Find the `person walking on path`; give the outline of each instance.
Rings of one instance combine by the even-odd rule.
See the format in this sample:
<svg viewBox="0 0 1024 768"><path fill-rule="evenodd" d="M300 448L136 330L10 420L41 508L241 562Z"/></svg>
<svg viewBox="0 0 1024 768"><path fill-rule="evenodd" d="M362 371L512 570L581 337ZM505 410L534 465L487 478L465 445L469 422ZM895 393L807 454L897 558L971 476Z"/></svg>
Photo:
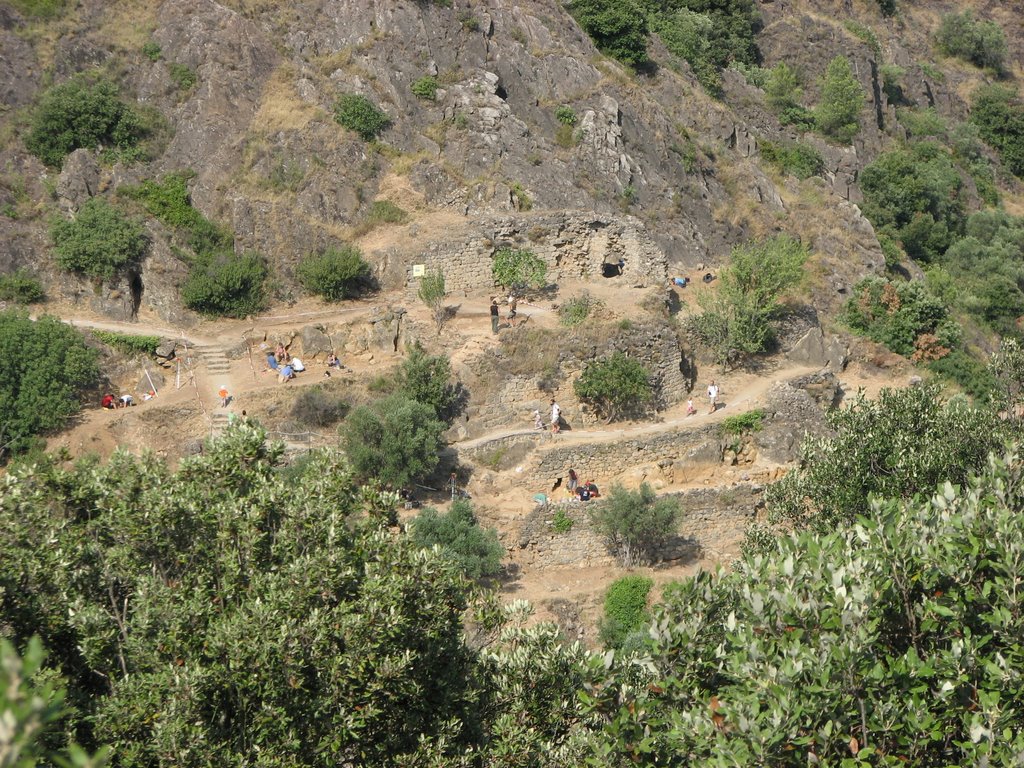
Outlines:
<svg viewBox="0 0 1024 768"><path fill-rule="evenodd" d="M551 430L553 435L558 433L560 430L560 418L561 410L555 399L551 399L550 403L551 407Z"/></svg>
<svg viewBox="0 0 1024 768"><path fill-rule="evenodd" d="M491 325L492 333L497 334L499 326L499 307L495 297L491 297L490 311Z"/></svg>
<svg viewBox="0 0 1024 768"><path fill-rule="evenodd" d="M540 430L544 430L545 426L544 424L539 410L535 410L533 413L535 426L535 429Z"/></svg>
<svg viewBox="0 0 1024 768"><path fill-rule="evenodd" d="M707 392L710 403L710 413L714 413L717 408L717 400L719 392L719 388L713 380L709 384Z"/></svg>
<svg viewBox="0 0 1024 768"><path fill-rule="evenodd" d="M218 392L218 395L221 401L221 407L227 408L230 401L230 395L226 385L222 385Z"/></svg>
<svg viewBox="0 0 1024 768"><path fill-rule="evenodd" d="M515 326L515 322L517 315L517 299L514 294L510 294L508 301L509 308L508 317L509 327L511 328Z"/></svg>

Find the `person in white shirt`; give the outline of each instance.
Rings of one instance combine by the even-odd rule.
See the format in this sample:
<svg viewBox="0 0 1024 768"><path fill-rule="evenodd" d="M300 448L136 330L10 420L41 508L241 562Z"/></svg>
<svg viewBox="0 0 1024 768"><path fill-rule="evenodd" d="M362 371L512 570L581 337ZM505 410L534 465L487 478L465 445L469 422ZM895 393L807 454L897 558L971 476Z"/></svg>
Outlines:
<svg viewBox="0 0 1024 768"><path fill-rule="evenodd" d="M710 413L714 413L717 408L717 400L719 392L719 388L712 379L709 385L707 392L710 403Z"/></svg>
<svg viewBox="0 0 1024 768"><path fill-rule="evenodd" d="M552 434L557 434L560 430L560 414L561 410L560 407L554 399L550 400L551 408L551 426Z"/></svg>

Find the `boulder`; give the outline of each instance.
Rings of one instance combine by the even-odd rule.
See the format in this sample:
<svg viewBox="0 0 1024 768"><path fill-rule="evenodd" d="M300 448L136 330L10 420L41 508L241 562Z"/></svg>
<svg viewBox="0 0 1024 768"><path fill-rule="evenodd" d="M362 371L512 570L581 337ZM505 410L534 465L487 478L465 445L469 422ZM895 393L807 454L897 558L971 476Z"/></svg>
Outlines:
<svg viewBox="0 0 1024 768"><path fill-rule="evenodd" d="M315 326L309 325L302 328L299 334L303 353L306 358L312 359L320 355L326 356L333 351L333 344L330 338L321 326Z"/></svg>
<svg viewBox="0 0 1024 768"><path fill-rule="evenodd" d="M790 351L787 356L791 362L826 367L835 372L840 372L845 369L848 359L848 349L837 336L825 337L821 327L811 327Z"/></svg>
<svg viewBox="0 0 1024 768"><path fill-rule="evenodd" d="M167 379L162 372L154 370L155 371L149 371L149 375L143 373L136 384L135 391L138 393L144 393L149 392L155 389L158 391L162 390Z"/></svg>
<svg viewBox="0 0 1024 768"><path fill-rule="evenodd" d="M56 192L62 208L68 211L74 211L81 207L88 199L99 192L100 180L100 168L94 153L86 149L77 149L67 156L56 186Z"/></svg>

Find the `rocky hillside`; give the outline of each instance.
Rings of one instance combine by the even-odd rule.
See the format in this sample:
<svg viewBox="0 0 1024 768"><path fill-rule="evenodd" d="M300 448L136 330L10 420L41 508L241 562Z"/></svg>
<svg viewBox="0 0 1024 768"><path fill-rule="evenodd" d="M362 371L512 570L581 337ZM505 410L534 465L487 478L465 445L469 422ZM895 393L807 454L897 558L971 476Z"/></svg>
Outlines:
<svg viewBox="0 0 1024 768"><path fill-rule="evenodd" d="M962 2L901 3L894 17L884 17L874 0L773 0L755 3L760 20L755 41L764 71L783 60L801 75L802 104L815 105L828 61L845 55L866 99L855 139L841 145L811 133L802 137L823 158L820 168L805 182L781 174L762 158L762 144L794 141L801 135L768 105L755 75L724 69L718 99L707 95L688 65L651 35L651 65L639 73L601 54L562 3L500 0L405 1L317 0L285 4L253 0L141 0L58 2L21 0L0 4L0 168L1 272L25 265L43 276L50 296L83 301L119 319L150 308L164 320L188 321L177 295L188 261L165 226L148 216L149 249L140 269L97 285L55 270L46 225L54 212L73 213L88 198L173 172L194 172L189 185L193 206L234 233L235 252L254 251L268 257L278 300L299 296L292 270L302 256L347 242L360 244L384 288L404 285L410 264L472 241L483 261L502 243L530 240L557 249L562 230L559 215L598 214L591 229L633 230L635 216L675 269L723 263L732 243L784 229L802 237L815 251L811 302L834 312L856 279L884 270L884 259L871 224L859 212L859 174L881 151L908 136L882 70L898 67L901 109L932 109L947 122L966 118L971 91L991 74L936 51L932 36L942 14L962 9ZM149 122L146 152L127 158L97 149L78 150L50 169L25 149L33 112L47 88L85 72L108 79ZM334 120L337 101L342 94L361 94L380 107L390 121L376 141L366 141ZM1018 61L1024 42L1020 18L1008 2L975 2L979 15L999 21L1007 34L1010 62ZM389 199L409 215L388 225L374 220L373 202ZM1019 200L1007 175L1008 205Z"/></svg>

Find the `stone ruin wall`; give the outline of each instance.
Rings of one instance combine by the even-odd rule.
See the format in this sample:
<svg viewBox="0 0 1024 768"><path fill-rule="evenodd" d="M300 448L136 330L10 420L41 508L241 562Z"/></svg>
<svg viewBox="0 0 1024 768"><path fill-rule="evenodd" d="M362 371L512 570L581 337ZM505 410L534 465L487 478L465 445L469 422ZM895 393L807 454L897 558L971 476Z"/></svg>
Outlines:
<svg viewBox="0 0 1024 768"><path fill-rule="evenodd" d="M413 277L413 264L423 264L427 270L443 269L448 292L455 295L494 289L490 260L497 250L505 247L530 249L548 265L548 282L563 284L574 279L600 277L603 264L626 260L621 279L632 285L656 285L664 283L668 274L667 257L636 218L593 213L583 214L554 214L484 218L474 221L464 242L432 242L406 266L406 288L413 295L418 288L418 278Z"/></svg>
<svg viewBox="0 0 1024 768"><path fill-rule="evenodd" d="M728 488L703 488L665 495L679 499L683 511L674 535L656 554L657 561L679 561L690 562L703 559L720 561L738 550L748 527L755 519L763 494L763 486L756 484L741 484ZM569 501L537 507L524 521L515 545L523 552L522 559L533 568L574 568L611 565L615 562L602 538L592 527L589 512L603 503L599 500L590 502ZM564 533L557 533L550 525L559 509L574 522L572 528Z"/></svg>

